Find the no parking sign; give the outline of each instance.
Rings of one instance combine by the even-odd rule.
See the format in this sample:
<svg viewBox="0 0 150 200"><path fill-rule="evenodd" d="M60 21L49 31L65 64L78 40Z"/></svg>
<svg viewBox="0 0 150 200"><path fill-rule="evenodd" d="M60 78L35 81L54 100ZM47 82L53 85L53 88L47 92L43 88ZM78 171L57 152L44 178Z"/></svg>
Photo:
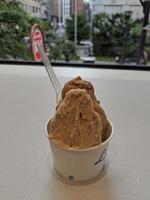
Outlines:
<svg viewBox="0 0 150 200"><path fill-rule="evenodd" d="M43 35L38 24L34 24L32 27L31 32L30 39L32 52L35 60L37 61L41 61L42 57L41 58L41 54L37 46L37 42L41 44L43 47L44 49L44 40Z"/></svg>

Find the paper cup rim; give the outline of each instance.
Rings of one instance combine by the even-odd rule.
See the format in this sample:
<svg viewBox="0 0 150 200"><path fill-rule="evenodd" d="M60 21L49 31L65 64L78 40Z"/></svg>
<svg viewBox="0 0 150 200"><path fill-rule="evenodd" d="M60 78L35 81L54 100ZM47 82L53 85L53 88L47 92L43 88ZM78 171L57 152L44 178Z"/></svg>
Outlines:
<svg viewBox="0 0 150 200"><path fill-rule="evenodd" d="M92 151L96 149L106 145L112 138L114 134L114 128L111 121L108 119L107 119L111 128L111 132L109 137L103 142L98 145L92 146L93 147L84 148L80 149L82 148L77 148L64 146L56 143L51 140L47 130L48 126L49 123L51 119L48 119L46 123L45 128L46 137L49 139L50 143L54 144L55 146L61 149L74 152L81 152Z"/></svg>

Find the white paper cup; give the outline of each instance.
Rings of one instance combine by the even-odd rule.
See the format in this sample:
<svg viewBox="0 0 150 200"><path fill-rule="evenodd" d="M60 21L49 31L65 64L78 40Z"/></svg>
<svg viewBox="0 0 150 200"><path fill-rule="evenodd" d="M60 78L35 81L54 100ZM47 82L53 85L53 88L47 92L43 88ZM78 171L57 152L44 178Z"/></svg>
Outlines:
<svg viewBox="0 0 150 200"><path fill-rule="evenodd" d="M81 149L69 148L58 145L51 141L48 134L50 120L49 120L46 125L46 134L49 140L50 145L55 169L60 175L70 180L77 181L82 181L89 180L97 176L102 170L104 166L105 159L108 146L113 134L113 127L110 121L108 127L106 135L107 135L107 139L102 143L96 146L90 147L91 148Z"/></svg>

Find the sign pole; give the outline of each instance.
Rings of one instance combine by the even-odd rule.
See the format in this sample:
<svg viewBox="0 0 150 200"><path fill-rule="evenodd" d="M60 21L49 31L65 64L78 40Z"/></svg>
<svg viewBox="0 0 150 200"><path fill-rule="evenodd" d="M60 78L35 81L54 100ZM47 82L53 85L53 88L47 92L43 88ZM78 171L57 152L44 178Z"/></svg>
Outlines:
<svg viewBox="0 0 150 200"><path fill-rule="evenodd" d="M77 44L77 0L74 0L74 9L75 7L74 12L74 41L76 47Z"/></svg>

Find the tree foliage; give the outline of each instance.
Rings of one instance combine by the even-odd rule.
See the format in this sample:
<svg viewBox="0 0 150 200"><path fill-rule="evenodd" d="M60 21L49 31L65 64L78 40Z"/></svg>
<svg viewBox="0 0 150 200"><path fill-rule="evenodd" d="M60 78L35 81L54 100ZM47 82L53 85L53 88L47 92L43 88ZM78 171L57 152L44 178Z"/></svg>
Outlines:
<svg viewBox="0 0 150 200"><path fill-rule="evenodd" d="M70 58L75 56L75 47L73 42L66 39L68 38L65 37L61 37L59 38L55 38L55 39L52 45L51 44L50 53L50 59L56 60L57 59L64 59L69 61Z"/></svg>
<svg viewBox="0 0 150 200"><path fill-rule="evenodd" d="M132 55L136 53L137 45L139 40L140 30L141 26L138 20L133 20L131 16L127 13L123 13L123 14L119 13L111 15L109 15L105 13L101 13L97 15L96 15L94 19L93 26L93 35L94 51L96 55L122 55L123 51L123 47L126 42L127 50L127 55Z"/></svg>
<svg viewBox="0 0 150 200"><path fill-rule="evenodd" d="M93 37L94 51L96 55L105 55L110 54L112 43L111 32L111 28L112 30L111 24L109 20L109 16L105 13L101 13L97 15L96 15L93 22Z"/></svg>
<svg viewBox="0 0 150 200"><path fill-rule="evenodd" d="M0 2L0 46L1 48L0 53L0 57L4 57L8 55L12 55L15 59L15 57L26 57L27 55L26 51L26 47L23 43L23 37L27 35L29 27L29 17L25 12L20 6L18 2L14 1L10 1L2 0Z"/></svg>
<svg viewBox="0 0 150 200"><path fill-rule="evenodd" d="M29 45L28 45L23 42L24 37L28 37L30 33L32 25L36 23L38 23L43 31L47 44L49 44L50 40L53 36L50 25L47 21L43 21L37 18L29 16L26 12L21 6L21 4L17 1L13 0L7 1L9 0L0 0L0 52L0 58L5 58L9 57L27 59L32 59L31 51L30 50Z"/></svg>
<svg viewBox="0 0 150 200"><path fill-rule="evenodd" d="M84 15L78 15L77 18L77 41L79 44L81 40L85 40L90 38L89 37L90 29L88 24ZM69 40L74 41L74 16L72 16L72 18L66 20L66 34Z"/></svg>

